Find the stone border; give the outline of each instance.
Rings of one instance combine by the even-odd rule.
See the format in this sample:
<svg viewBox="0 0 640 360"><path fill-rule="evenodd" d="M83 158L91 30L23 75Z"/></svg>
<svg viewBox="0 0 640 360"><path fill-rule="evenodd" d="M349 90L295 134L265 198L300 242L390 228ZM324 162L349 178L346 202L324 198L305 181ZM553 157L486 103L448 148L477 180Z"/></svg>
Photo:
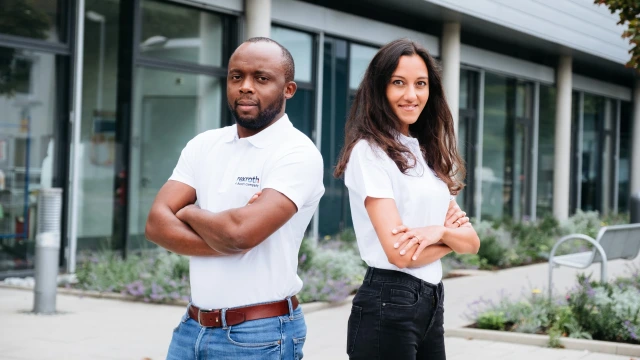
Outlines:
<svg viewBox="0 0 640 360"><path fill-rule="evenodd" d="M59 294L93 298L117 300L122 301L141 302L153 305L167 305L180 306L184 307L188 305L188 301L176 300L168 302L158 303L147 302L135 297L112 292L103 292L57 287L57 293ZM341 306L352 301L354 295L352 295L347 298L339 302L320 302L302 303L301 305L305 315L318 311L330 308ZM0 288L30 291L34 291L34 288L26 286L10 285L0 282Z"/></svg>
<svg viewBox="0 0 640 360"><path fill-rule="evenodd" d="M527 334L511 332L465 328L445 329L445 336L504 342L545 347L548 347L549 338L547 335ZM586 350L591 352L604 353L626 356L640 356L640 345L581 339L575 339L562 337L559 342L565 349L578 350Z"/></svg>

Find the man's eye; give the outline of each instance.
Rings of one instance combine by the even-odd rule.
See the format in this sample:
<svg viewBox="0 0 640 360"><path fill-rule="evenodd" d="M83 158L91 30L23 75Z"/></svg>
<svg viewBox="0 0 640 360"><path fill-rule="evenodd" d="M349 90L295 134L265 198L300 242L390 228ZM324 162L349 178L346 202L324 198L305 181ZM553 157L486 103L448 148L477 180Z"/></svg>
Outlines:
<svg viewBox="0 0 640 360"><path fill-rule="evenodd" d="M265 77L259 77L258 79L261 81L266 81L269 79Z"/></svg>

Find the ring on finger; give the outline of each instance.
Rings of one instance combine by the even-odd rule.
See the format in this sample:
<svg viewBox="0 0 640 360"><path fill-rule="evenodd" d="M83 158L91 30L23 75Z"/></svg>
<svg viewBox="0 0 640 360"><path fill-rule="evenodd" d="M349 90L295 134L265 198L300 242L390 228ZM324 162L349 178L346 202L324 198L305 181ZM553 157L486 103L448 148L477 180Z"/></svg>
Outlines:
<svg viewBox="0 0 640 360"><path fill-rule="evenodd" d="M455 223L456 223L460 226L457 227L461 227L461 223L460 219L456 220Z"/></svg>

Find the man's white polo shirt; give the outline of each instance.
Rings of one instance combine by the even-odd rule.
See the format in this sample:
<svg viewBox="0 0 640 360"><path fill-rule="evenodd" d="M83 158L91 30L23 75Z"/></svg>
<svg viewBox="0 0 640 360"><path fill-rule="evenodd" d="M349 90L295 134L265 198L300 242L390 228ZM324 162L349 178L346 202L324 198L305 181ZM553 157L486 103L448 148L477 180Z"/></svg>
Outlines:
<svg viewBox="0 0 640 360"><path fill-rule="evenodd" d="M201 208L214 212L219 212L233 208L243 207L257 191L267 188L275 189L293 201L298 209L297 213L283 226L263 242L245 254L219 257L190 257L190 278L192 302L198 307L213 309L227 308L280 300L298 293L302 286L302 281L297 275L298 253L302 238L324 192L323 179L323 163L321 155L312 141L293 126L286 114L273 124L255 135L247 138L238 138L236 125L201 133L187 144L170 179L184 183L196 189L198 203Z"/></svg>

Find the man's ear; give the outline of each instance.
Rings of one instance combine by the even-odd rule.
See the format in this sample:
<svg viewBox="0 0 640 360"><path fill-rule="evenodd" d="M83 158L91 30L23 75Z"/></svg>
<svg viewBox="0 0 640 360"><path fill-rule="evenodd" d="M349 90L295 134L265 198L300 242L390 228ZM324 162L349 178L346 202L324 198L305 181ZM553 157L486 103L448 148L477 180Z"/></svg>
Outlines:
<svg viewBox="0 0 640 360"><path fill-rule="evenodd" d="M285 86L285 99L291 99L294 95L297 89L297 84L293 81L289 81Z"/></svg>

